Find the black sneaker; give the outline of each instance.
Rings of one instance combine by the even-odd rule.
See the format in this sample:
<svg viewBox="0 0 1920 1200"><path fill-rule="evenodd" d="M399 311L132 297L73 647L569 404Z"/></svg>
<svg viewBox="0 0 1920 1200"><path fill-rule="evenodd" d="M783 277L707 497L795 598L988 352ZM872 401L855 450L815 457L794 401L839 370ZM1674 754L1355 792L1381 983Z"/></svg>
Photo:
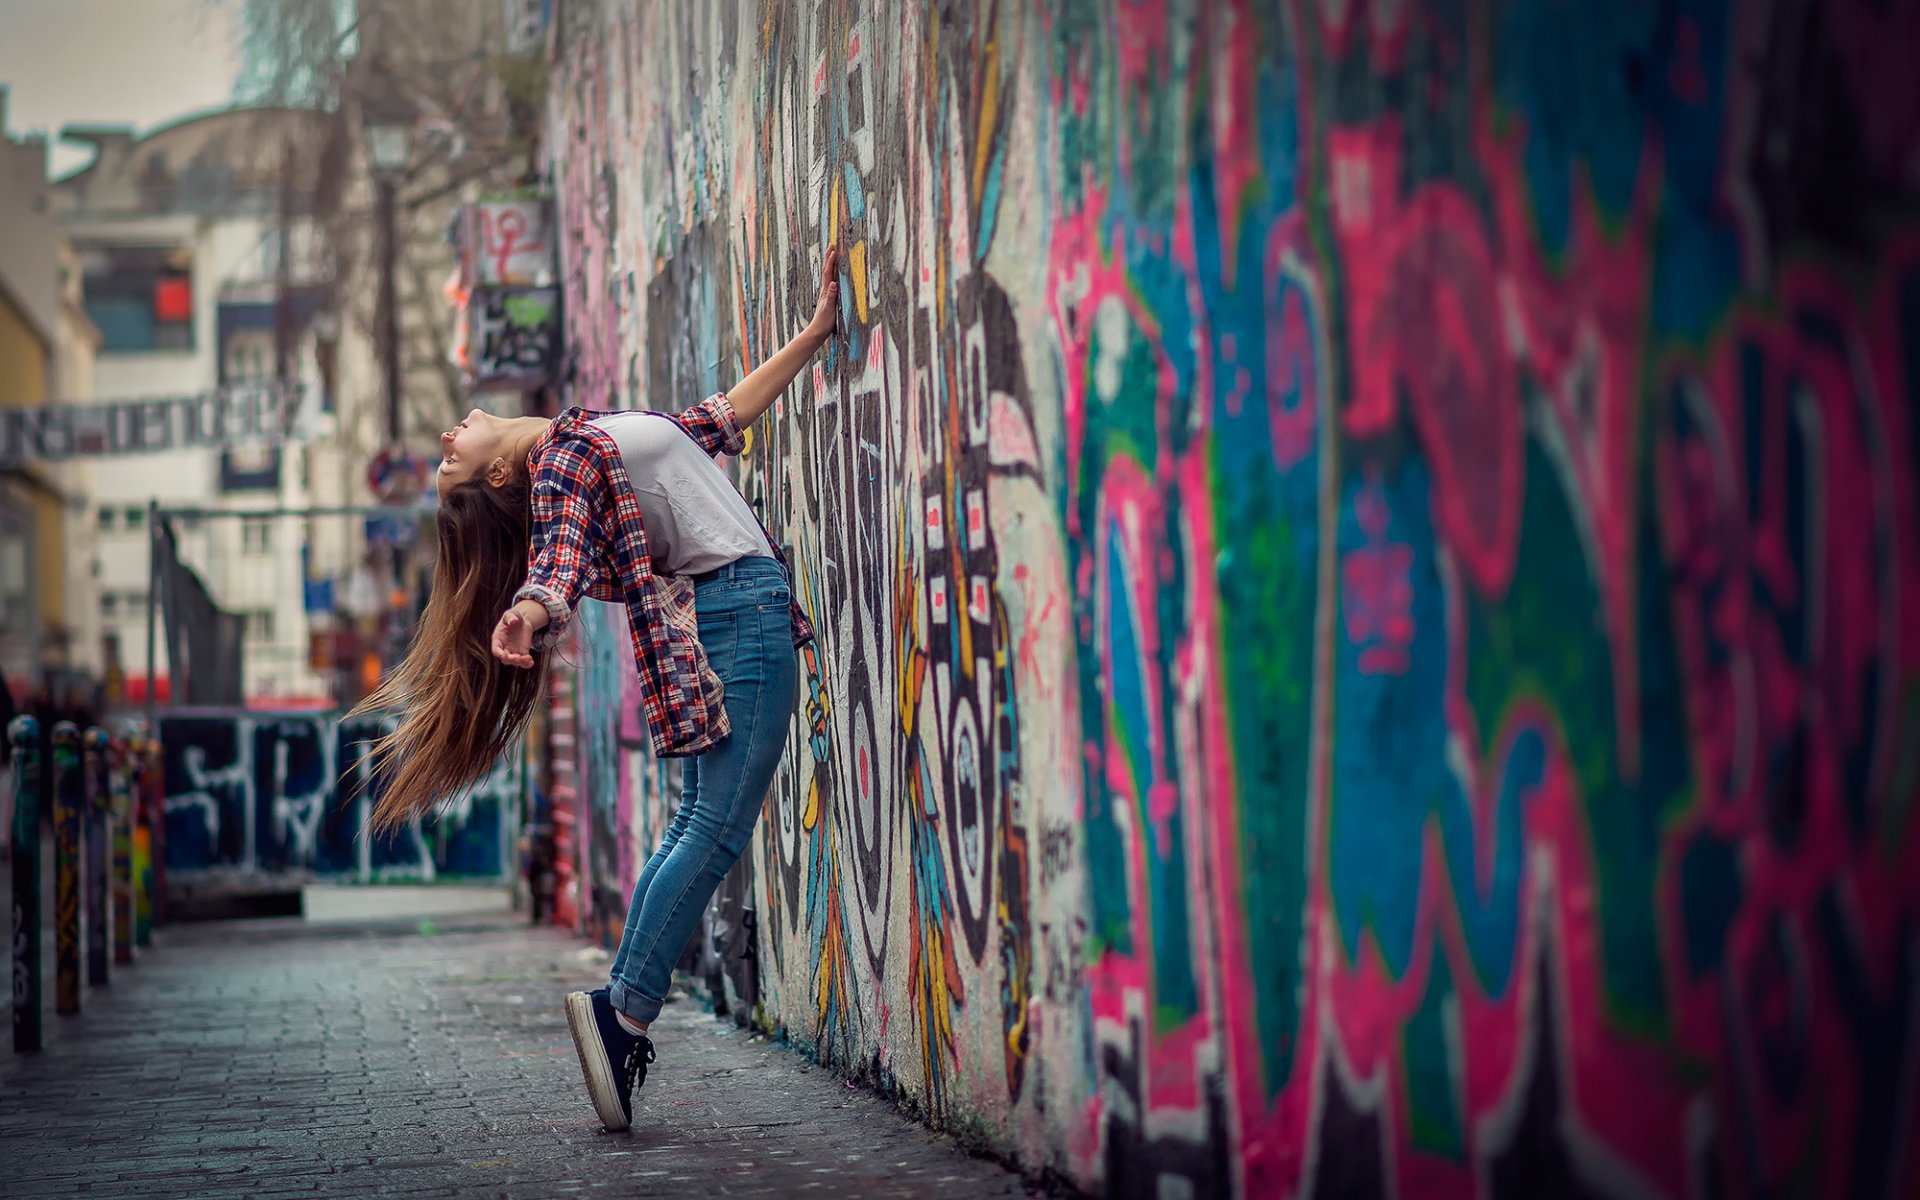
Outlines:
<svg viewBox="0 0 1920 1200"><path fill-rule="evenodd" d="M592 1101L607 1131L626 1131L631 1125L633 1092L645 1082L648 1066L655 1058L653 1045L646 1035L628 1033L620 1023L605 987L590 992L573 992L566 997L567 1018Z"/></svg>

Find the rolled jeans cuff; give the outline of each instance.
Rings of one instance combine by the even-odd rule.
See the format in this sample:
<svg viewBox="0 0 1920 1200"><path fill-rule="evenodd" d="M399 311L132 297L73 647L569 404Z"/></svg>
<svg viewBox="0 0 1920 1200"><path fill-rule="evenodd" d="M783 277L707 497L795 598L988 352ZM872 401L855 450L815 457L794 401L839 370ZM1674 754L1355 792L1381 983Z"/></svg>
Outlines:
<svg viewBox="0 0 1920 1200"><path fill-rule="evenodd" d="M658 1017L664 1005L664 999L648 997L623 982L616 980L610 984L609 998L613 1007L637 1023L650 1024Z"/></svg>

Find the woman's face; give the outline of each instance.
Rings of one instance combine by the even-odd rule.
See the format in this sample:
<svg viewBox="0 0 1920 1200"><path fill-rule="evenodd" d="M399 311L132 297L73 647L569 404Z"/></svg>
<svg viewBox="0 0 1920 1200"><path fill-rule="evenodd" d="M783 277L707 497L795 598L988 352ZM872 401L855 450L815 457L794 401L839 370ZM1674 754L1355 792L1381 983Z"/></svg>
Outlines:
<svg viewBox="0 0 1920 1200"><path fill-rule="evenodd" d="M443 496L448 488L476 477L490 464L506 455L510 439L509 422L505 419L475 408L457 425L440 436L443 457L436 474L436 490Z"/></svg>

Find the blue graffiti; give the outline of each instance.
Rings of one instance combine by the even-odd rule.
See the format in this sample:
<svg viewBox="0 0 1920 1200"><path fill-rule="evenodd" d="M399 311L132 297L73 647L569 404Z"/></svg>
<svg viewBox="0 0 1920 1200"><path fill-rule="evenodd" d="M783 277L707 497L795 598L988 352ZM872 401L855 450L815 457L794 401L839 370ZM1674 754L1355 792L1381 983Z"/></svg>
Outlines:
<svg viewBox="0 0 1920 1200"><path fill-rule="evenodd" d="M1438 833L1468 949L1481 982L1491 996L1503 995L1510 981L1517 928L1525 808L1545 777L1548 745L1536 729L1516 730L1499 765L1490 862L1480 859L1470 796L1450 765L1445 697L1448 652L1446 603L1429 508L1431 481L1424 464L1410 457L1393 467L1347 483L1337 536L1343 565L1340 630L1335 655L1334 791L1329 811L1332 895L1346 952L1357 956L1362 933L1371 929L1389 972L1404 973L1412 952L1428 829Z"/></svg>
<svg viewBox="0 0 1920 1200"><path fill-rule="evenodd" d="M1570 232L1574 186L1583 175L1590 182L1596 199L1608 215L1620 215L1631 201L1649 115L1646 92L1658 68L1659 8L1648 0L1619 3L1543 0L1507 5L1498 35L1495 81L1497 98L1525 123L1524 166L1542 241L1551 254L1564 250Z"/></svg>
<svg viewBox="0 0 1920 1200"><path fill-rule="evenodd" d="M376 839L361 834L386 780L368 768L367 743L391 725L383 719L342 722L333 714L198 713L163 717L160 722L164 776L165 857L170 876L187 879L210 872L268 879L434 877L500 878L508 872L508 825L518 808L518 760L503 761L485 782L414 826Z"/></svg>

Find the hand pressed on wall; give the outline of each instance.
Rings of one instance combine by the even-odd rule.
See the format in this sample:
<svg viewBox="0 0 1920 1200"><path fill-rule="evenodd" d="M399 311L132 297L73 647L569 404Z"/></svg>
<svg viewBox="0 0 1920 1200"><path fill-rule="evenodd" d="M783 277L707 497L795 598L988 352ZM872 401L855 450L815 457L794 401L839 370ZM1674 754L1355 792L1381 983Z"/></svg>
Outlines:
<svg viewBox="0 0 1920 1200"><path fill-rule="evenodd" d="M807 328L807 333L823 343L829 335L838 332L839 299L839 285L837 272L838 246L835 242L829 246L822 265L820 282L815 310Z"/></svg>

